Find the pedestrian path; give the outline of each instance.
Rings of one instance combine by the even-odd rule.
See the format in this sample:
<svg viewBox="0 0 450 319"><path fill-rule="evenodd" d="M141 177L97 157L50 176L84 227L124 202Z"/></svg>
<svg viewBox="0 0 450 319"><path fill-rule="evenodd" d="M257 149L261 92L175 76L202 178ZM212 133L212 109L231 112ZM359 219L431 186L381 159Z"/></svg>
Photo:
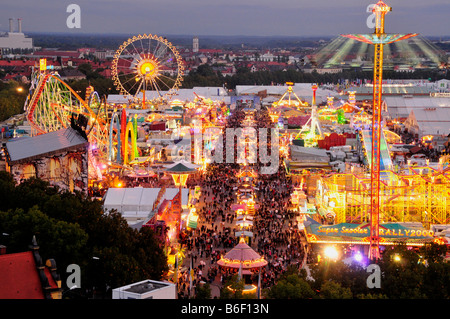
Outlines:
<svg viewBox="0 0 450 319"><path fill-rule="evenodd" d="M239 241L234 235L237 230L234 218L235 213L231 208L231 204L237 204L236 191L239 185L239 180L236 176L240 168L239 165L215 164L208 166L208 170L199 182L201 189L201 198L194 204L199 217L197 227L186 240L186 244L189 248L187 254L188 258L184 259L182 267L183 271L181 288L185 297L188 292L190 262L193 255L194 280L196 285L202 281L210 283L211 293L211 298L219 298L224 279L229 274L217 265L217 260L233 248ZM278 276L290 265L295 265L299 268L306 265L307 257L303 251L303 247L307 244L305 239L299 235L294 216L288 209L292 184L285 174L284 168L280 167L279 172L270 176L261 176L253 181L255 201L259 206L256 210L252 232L253 236L249 245L268 261L268 265L261 270L262 287L269 287L275 283ZM232 119L235 126L240 120ZM261 117L265 120L270 121L270 117ZM308 266L304 267L310 275ZM259 126L264 128L268 123ZM253 167L257 172L259 167Z"/></svg>

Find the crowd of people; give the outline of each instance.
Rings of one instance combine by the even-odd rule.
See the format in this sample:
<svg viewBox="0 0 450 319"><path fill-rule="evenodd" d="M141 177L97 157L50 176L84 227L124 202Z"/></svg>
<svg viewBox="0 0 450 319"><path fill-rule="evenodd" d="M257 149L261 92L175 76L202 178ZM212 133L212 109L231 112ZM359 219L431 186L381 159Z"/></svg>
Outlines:
<svg viewBox="0 0 450 319"><path fill-rule="evenodd" d="M238 270L218 266L217 261L238 244L239 238L234 234L238 229L235 222L236 212L232 210L232 205L238 203L237 192L240 181L238 174L243 165L232 163L227 163L214 163L209 165L201 180L197 180L197 185L201 186L201 196L195 205L199 218L197 228L185 234L182 240L182 246L187 250L187 257L179 277L178 285L180 299L195 295L197 285L202 282L217 286L216 292L220 290L224 284ZM268 265L261 269L261 289L267 288L273 285L281 273L286 270L289 265L301 266L305 259L306 241L302 232L298 229L295 212L291 210L290 201L290 195L293 190L292 182L281 166L274 174L260 174L252 180L253 194L255 201L258 206L255 212L252 231L253 236L248 242L251 247L268 261ZM267 112L263 110L253 114L256 126L269 128L272 124ZM240 127L245 117L245 112L237 110L228 119L226 127ZM260 165L265 165L257 162L248 166L255 172L259 172ZM193 266L192 290L189 289L190 281L189 275L191 259ZM256 270L251 277L256 281L258 274ZM213 298L219 295L213 293Z"/></svg>

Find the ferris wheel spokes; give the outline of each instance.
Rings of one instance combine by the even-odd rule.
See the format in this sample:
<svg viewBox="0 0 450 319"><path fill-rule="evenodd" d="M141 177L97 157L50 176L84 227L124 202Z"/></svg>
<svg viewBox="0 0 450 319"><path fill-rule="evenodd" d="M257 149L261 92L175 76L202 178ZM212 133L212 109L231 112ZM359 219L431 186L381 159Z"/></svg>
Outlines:
<svg viewBox="0 0 450 319"><path fill-rule="evenodd" d="M137 95L143 90L156 91L155 98L145 101L150 103L160 101L169 96L173 95L181 84L184 67L180 56L175 48L164 38L153 35L140 35L129 39L121 45L115 55L112 68L114 82L121 94L133 96L135 101L140 99Z"/></svg>

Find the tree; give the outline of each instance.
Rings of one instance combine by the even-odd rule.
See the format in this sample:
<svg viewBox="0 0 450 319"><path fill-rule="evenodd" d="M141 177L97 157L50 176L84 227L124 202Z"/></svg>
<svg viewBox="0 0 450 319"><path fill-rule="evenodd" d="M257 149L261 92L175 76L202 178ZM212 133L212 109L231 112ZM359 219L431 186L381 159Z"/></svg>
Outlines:
<svg viewBox="0 0 450 319"><path fill-rule="evenodd" d="M386 294L391 299L421 299L426 297L420 290L420 284L422 280L423 271L425 266L421 263L419 263L419 257L414 251L410 250L404 245L399 245L388 248L382 253L382 258L379 264L382 272L381 287L382 293Z"/></svg>
<svg viewBox="0 0 450 319"><path fill-rule="evenodd" d="M367 273L364 268L356 263L347 264L342 261L331 261L325 260L311 269L312 276L315 280L312 284L313 290L320 290L323 284L331 280L339 284L343 287L348 288L356 295L370 292L366 285Z"/></svg>
<svg viewBox="0 0 450 319"><path fill-rule="evenodd" d="M14 115L22 113L25 101L27 96L28 85L12 80L0 85L0 121L4 121ZM22 87L24 89L20 94L17 90L18 87Z"/></svg>
<svg viewBox="0 0 450 319"><path fill-rule="evenodd" d="M425 260L429 263L438 263L443 262L447 251L447 246L445 245L440 245L436 243L432 242L433 243L428 243L423 246L419 249L419 252L424 260Z"/></svg>
<svg viewBox="0 0 450 319"><path fill-rule="evenodd" d="M23 181L20 185L15 185L9 173L0 172L0 231L8 233L8 251L13 252L27 251L32 235L36 235L43 257L56 259L59 269L65 270L68 265L74 263L80 265L84 287L102 287L104 291L107 286L114 287L151 278L159 281L168 269L166 256L158 240L151 229L145 227L138 231L129 227L125 219L117 212L103 213L101 201L93 200L83 194L66 192L60 190L39 179L33 178ZM64 284L66 275L63 270L60 274Z"/></svg>
<svg viewBox="0 0 450 319"><path fill-rule="evenodd" d="M316 297L315 293L307 281L299 276L298 274L290 274L280 280L266 292L267 297L273 299L310 299Z"/></svg>
<svg viewBox="0 0 450 319"><path fill-rule="evenodd" d="M332 280L323 283L321 287L320 292L319 294L322 299L352 299L352 293L350 289L342 286L341 284L337 283Z"/></svg>
<svg viewBox="0 0 450 319"><path fill-rule="evenodd" d="M424 296L428 299L450 299L450 264L446 262L434 262L428 264L423 270L422 280L420 284L420 289Z"/></svg>
<svg viewBox="0 0 450 319"><path fill-rule="evenodd" d="M211 299L211 288L209 283L206 283L202 285L197 285L195 299Z"/></svg>
<svg viewBox="0 0 450 319"><path fill-rule="evenodd" d="M222 299L243 299L244 297L243 292L245 285L245 283L243 279L239 279L237 274L236 274L232 276L225 282L225 283L222 289L221 288L220 297Z"/></svg>
<svg viewBox="0 0 450 319"><path fill-rule="evenodd" d="M200 64L194 73L196 74L204 77L215 76L216 74L212 68L209 64L202 64L201 66Z"/></svg>
<svg viewBox="0 0 450 319"><path fill-rule="evenodd" d="M37 206L34 206L26 211L20 208L6 212L0 212L0 223L2 226L2 231L8 233L8 249L12 252L27 251L31 238L35 235L38 242L43 259L53 258L63 267L73 263L80 263L83 258L83 248L86 244L89 236L81 228L78 224L70 223L51 218L40 211Z"/></svg>
<svg viewBox="0 0 450 319"><path fill-rule="evenodd" d="M421 291L425 294L428 299L446 299L450 298L450 264L444 261L447 250L446 245L439 245L435 243L424 244L419 250L419 253L424 261L425 265L423 269L423 276L421 286Z"/></svg>

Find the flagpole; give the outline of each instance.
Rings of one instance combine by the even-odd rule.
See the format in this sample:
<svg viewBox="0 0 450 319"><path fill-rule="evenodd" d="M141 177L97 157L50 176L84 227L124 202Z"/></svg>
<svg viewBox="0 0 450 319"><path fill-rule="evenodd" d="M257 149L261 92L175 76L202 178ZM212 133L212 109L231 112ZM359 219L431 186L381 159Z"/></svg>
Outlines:
<svg viewBox="0 0 450 319"><path fill-rule="evenodd" d="M189 296L190 298L192 294L192 290L193 274L193 257L191 252L190 260L190 264L189 279L190 280L189 283Z"/></svg>
<svg viewBox="0 0 450 319"><path fill-rule="evenodd" d="M261 267L259 267L258 283L257 295L257 299L261 299L260 297L261 281Z"/></svg>
<svg viewBox="0 0 450 319"><path fill-rule="evenodd" d="M241 280L242 276L242 262L241 260L238 274L238 280Z"/></svg>

